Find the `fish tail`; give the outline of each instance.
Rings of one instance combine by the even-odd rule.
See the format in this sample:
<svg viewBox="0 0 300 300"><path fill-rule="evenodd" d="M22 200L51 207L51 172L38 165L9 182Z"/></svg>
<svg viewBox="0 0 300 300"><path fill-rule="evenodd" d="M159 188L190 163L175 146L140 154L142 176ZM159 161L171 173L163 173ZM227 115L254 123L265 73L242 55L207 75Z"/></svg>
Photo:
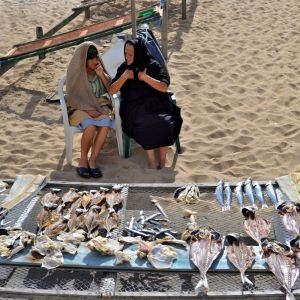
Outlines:
<svg viewBox="0 0 300 300"><path fill-rule="evenodd" d="M243 284L246 283L250 285L254 285L253 284L247 277L244 273L241 273L242 282Z"/></svg>
<svg viewBox="0 0 300 300"><path fill-rule="evenodd" d="M207 277L206 275L203 275L196 286L195 289L196 294L198 294L202 291L206 293L207 293L209 289Z"/></svg>
<svg viewBox="0 0 300 300"><path fill-rule="evenodd" d="M296 299L293 294L292 291L288 290L287 289L286 300L296 300Z"/></svg>
<svg viewBox="0 0 300 300"><path fill-rule="evenodd" d="M268 205L265 203L262 204L262 209L268 208Z"/></svg>

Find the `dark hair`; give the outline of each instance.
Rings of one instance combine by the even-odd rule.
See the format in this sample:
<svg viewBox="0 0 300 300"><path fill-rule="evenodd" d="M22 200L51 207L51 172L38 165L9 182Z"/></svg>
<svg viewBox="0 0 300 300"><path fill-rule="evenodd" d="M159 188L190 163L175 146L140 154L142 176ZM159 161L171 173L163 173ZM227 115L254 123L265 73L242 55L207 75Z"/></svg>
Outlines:
<svg viewBox="0 0 300 300"><path fill-rule="evenodd" d="M87 60L92 59L96 57L99 57L99 55L98 51L95 46L91 45L92 46L89 46L87 53Z"/></svg>

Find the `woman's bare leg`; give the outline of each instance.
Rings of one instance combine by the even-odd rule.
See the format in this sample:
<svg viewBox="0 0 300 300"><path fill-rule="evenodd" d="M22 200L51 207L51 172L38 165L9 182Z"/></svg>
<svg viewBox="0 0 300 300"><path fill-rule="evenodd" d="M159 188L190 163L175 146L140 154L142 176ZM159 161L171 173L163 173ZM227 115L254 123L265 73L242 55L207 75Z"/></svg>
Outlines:
<svg viewBox="0 0 300 300"><path fill-rule="evenodd" d="M166 161L166 157L168 150L168 146L164 147L160 147L159 150L159 166L160 168L164 168L165 166Z"/></svg>
<svg viewBox="0 0 300 300"><path fill-rule="evenodd" d="M91 147L95 134L97 129L96 126L91 125L84 129L81 139L81 154L79 162L79 166L82 167L88 167L88 153Z"/></svg>
<svg viewBox="0 0 300 300"><path fill-rule="evenodd" d="M93 148L92 146L92 151L91 155L89 159L89 166L92 168L96 168L96 161L99 154L103 147L107 137L109 131L109 127L100 127L97 129L97 133L94 139Z"/></svg>
<svg viewBox="0 0 300 300"><path fill-rule="evenodd" d="M148 162L148 168L152 169L156 169L157 167L155 156L155 154L154 149L150 149L152 150L145 150Z"/></svg>

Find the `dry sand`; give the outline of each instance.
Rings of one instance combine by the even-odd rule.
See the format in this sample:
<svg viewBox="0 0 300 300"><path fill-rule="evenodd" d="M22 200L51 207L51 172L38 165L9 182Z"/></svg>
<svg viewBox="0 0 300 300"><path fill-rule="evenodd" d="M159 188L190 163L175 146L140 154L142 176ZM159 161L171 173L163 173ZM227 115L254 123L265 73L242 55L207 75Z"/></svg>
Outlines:
<svg viewBox="0 0 300 300"><path fill-rule="evenodd" d="M180 137L183 151L182 155L176 156L174 145L168 152L167 168L160 170L148 170L142 149L136 143L133 148L133 154L129 159L119 158L114 134L108 140L98 161L104 171L104 177L95 181L104 182L214 182L222 178L231 181L242 180L249 176L262 180L284 175L297 168L300 160L300 113L299 109L300 73L300 46L299 31L300 4L298 0L229 0L187 1L187 20L181 20L181 1L177 0L170 4L168 64L172 82L171 86L181 107L184 121ZM0 139L0 178L13 178L18 174L46 174L51 180L84 181L74 172L79 156L79 136L74 141L73 166L66 165L62 119L59 103L50 104L45 101L45 97L56 90L58 80L65 72L74 47L48 54L44 61L34 58L23 60L0 78L0 117L2 128ZM71 8L79 4L80 0L29 0L25 1L1 0L0 5L1 35L0 56L4 55L11 49L12 45L34 39L36 26L43 26L45 32L72 12ZM63 32L122 14L130 9L130 1L115 0L100 7L93 7L91 20L84 20L83 14L63 28ZM100 50L111 41L109 37L96 41ZM139 7L156 1L139 1Z"/></svg>

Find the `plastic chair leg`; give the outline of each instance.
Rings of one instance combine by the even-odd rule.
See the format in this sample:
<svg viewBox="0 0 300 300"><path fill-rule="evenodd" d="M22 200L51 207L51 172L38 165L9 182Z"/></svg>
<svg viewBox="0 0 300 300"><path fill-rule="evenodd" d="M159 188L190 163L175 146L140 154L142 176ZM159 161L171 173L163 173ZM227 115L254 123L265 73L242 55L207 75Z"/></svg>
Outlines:
<svg viewBox="0 0 300 300"><path fill-rule="evenodd" d="M129 158L131 155L131 141L130 137L128 137L124 132L123 134L123 146L124 156L125 158Z"/></svg>
<svg viewBox="0 0 300 300"><path fill-rule="evenodd" d="M179 136L178 137L175 142L176 148L176 153L181 154L182 153L181 148Z"/></svg>
<svg viewBox="0 0 300 300"><path fill-rule="evenodd" d="M72 134L68 134L66 135L65 136L65 141L66 157L67 161L71 166L72 164L72 156L73 140L73 136Z"/></svg>

